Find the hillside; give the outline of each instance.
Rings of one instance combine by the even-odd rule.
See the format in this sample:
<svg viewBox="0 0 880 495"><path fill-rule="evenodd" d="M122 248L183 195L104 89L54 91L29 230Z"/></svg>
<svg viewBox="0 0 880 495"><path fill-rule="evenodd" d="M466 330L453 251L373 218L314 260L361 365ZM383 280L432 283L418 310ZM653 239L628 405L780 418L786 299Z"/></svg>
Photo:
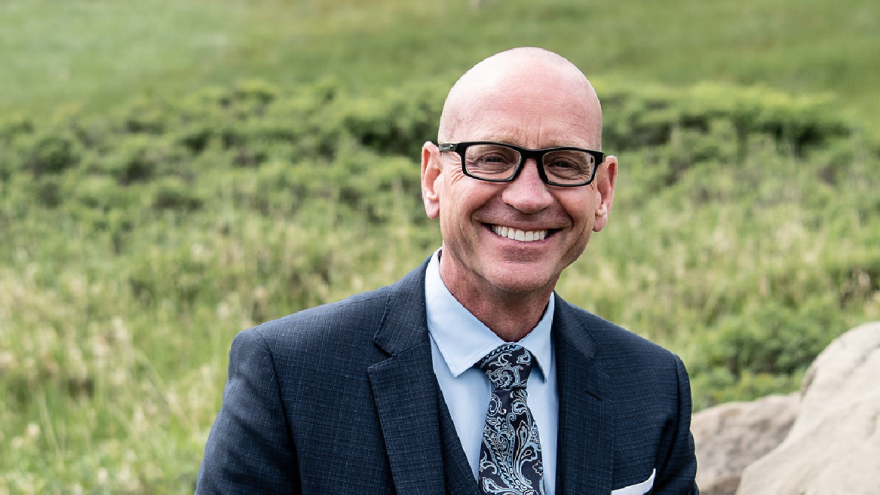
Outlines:
<svg viewBox="0 0 880 495"><path fill-rule="evenodd" d="M227 88L208 88L181 99L137 99L109 114L61 113L49 118L4 120L0 126L0 260L0 311L6 348L0 356L0 420L5 424L0 469L13 491L52 491L72 483L121 491L191 491L207 431L220 404L228 346L237 331L261 321L391 282L429 255L439 242L436 226L424 217L419 199L417 147L435 134L443 85L401 86L373 98L351 96L332 83L282 89L260 81ZM682 90L627 87L598 81L606 112L606 149L616 150L622 166L612 222L563 278L557 290L568 299L679 352L691 371L696 407L794 389L814 355L847 327L879 316L880 205L875 167L880 148L831 111L822 98L794 98L770 91L705 84Z"/></svg>
<svg viewBox="0 0 880 495"><path fill-rule="evenodd" d="M669 3L628 13L616 2L549 1L541 10L524 1L443 2L230 0L125 4L108 0L58 2L13 0L0 6L0 87L0 266L0 452L0 493L191 493L207 433L220 404L230 342L237 331L256 323L393 282L439 246L438 226L424 216L418 192L418 149L434 137L445 90L461 70L493 51L517 44L538 44L563 52L592 75L606 114L604 149L620 158L620 175L611 222L561 280L557 290L566 299L673 349L689 367L697 408L797 389L805 367L836 335L862 322L880 319L880 139L866 122L879 115L876 31L880 7L855 3L848 9L816 2Z"/></svg>

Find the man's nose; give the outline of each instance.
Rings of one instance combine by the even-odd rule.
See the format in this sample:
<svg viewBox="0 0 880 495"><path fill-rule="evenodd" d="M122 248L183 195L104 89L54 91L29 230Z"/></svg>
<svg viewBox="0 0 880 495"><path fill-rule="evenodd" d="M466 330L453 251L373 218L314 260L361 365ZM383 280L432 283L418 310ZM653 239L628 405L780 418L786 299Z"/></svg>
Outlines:
<svg viewBox="0 0 880 495"><path fill-rule="evenodd" d="M536 159L529 159L523 164L522 169L516 179L506 184L501 196L504 202L521 212L526 214L538 212L552 205L553 199L547 185L541 180Z"/></svg>

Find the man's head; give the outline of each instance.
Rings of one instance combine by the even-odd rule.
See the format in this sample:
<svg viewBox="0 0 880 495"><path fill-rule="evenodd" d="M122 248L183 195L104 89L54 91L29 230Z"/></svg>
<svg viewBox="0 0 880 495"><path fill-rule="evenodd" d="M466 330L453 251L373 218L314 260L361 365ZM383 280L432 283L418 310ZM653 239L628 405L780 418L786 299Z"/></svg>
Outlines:
<svg viewBox="0 0 880 495"><path fill-rule="evenodd" d="M526 160L516 178L510 182L487 182L464 174L460 155L454 152L442 152L433 143L426 143L422 152L422 184L424 204L429 217L440 219L443 247L441 273L447 286L460 299L498 295L549 295L563 269L577 259L586 247L592 232L597 232L605 226L611 208L617 163L611 155L600 165L592 182L579 187L562 187L544 184L535 159ZM450 91L443 109L438 139L440 143L491 141L532 149L567 147L601 150L601 109L594 90L581 71L561 56L538 48L519 48L497 54L479 63L461 77Z"/></svg>
<svg viewBox="0 0 880 495"><path fill-rule="evenodd" d="M465 119L480 118L481 108L491 103L484 100L486 92L490 94L505 91L505 84L509 87L526 86L532 83L549 83L572 100L584 105L591 121L581 123L589 126L596 135L590 136L593 149L599 149L601 140L602 116L598 98L592 86L580 70L565 58L557 54L540 48L530 47L521 47L496 54L480 62L463 75L450 90L443 108L438 136L440 142L449 142L455 128ZM560 77L556 82L549 78Z"/></svg>

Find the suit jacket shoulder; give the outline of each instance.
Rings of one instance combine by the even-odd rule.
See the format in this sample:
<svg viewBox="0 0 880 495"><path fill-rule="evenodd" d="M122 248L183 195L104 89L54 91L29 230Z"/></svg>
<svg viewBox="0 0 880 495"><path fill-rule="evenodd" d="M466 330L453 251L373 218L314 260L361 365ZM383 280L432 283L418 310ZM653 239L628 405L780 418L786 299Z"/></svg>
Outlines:
<svg viewBox="0 0 880 495"><path fill-rule="evenodd" d="M233 347L240 341L260 340L280 370L282 377L294 378L329 371L334 376L355 360L374 361L382 356L372 343L376 331L382 320L390 289L386 287L370 292L356 295L341 301L304 310L257 326L239 333L234 340ZM322 381L319 375L315 381Z"/></svg>
<svg viewBox="0 0 880 495"><path fill-rule="evenodd" d="M443 457L437 446L442 444L438 407L439 389L433 374L424 303L424 264L394 285L286 316L239 333L233 341L223 404L210 433L200 471L197 493L409 493L444 494Z"/></svg>

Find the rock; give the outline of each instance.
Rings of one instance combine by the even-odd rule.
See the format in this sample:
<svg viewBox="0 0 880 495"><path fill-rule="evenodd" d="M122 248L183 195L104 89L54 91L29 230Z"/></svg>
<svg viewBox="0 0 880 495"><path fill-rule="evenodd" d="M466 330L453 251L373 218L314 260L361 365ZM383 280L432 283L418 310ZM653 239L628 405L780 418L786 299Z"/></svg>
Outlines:
<svg viewBox="0 0 880 495"><path fill-rule="evenodd" d="M783 441L791 428L799 409L800 394L796 393L785 396L777 395L763 398L753 402L738 402L728 403L704 410L694 415L691 428L694 436L698 461L697 482L702 495L735 495L742 472L750 464L775 448Z"/></svg>
<svg viewBox="0 0 880 495"><path fill-rule="evenodd" d="M828 494L871 495L880 494L880 322L874 322L851 330L837 339L817 357L805 376L800 411L788 436L777 448L745 469L738 493L742 495L824 495Z"/></svg>

